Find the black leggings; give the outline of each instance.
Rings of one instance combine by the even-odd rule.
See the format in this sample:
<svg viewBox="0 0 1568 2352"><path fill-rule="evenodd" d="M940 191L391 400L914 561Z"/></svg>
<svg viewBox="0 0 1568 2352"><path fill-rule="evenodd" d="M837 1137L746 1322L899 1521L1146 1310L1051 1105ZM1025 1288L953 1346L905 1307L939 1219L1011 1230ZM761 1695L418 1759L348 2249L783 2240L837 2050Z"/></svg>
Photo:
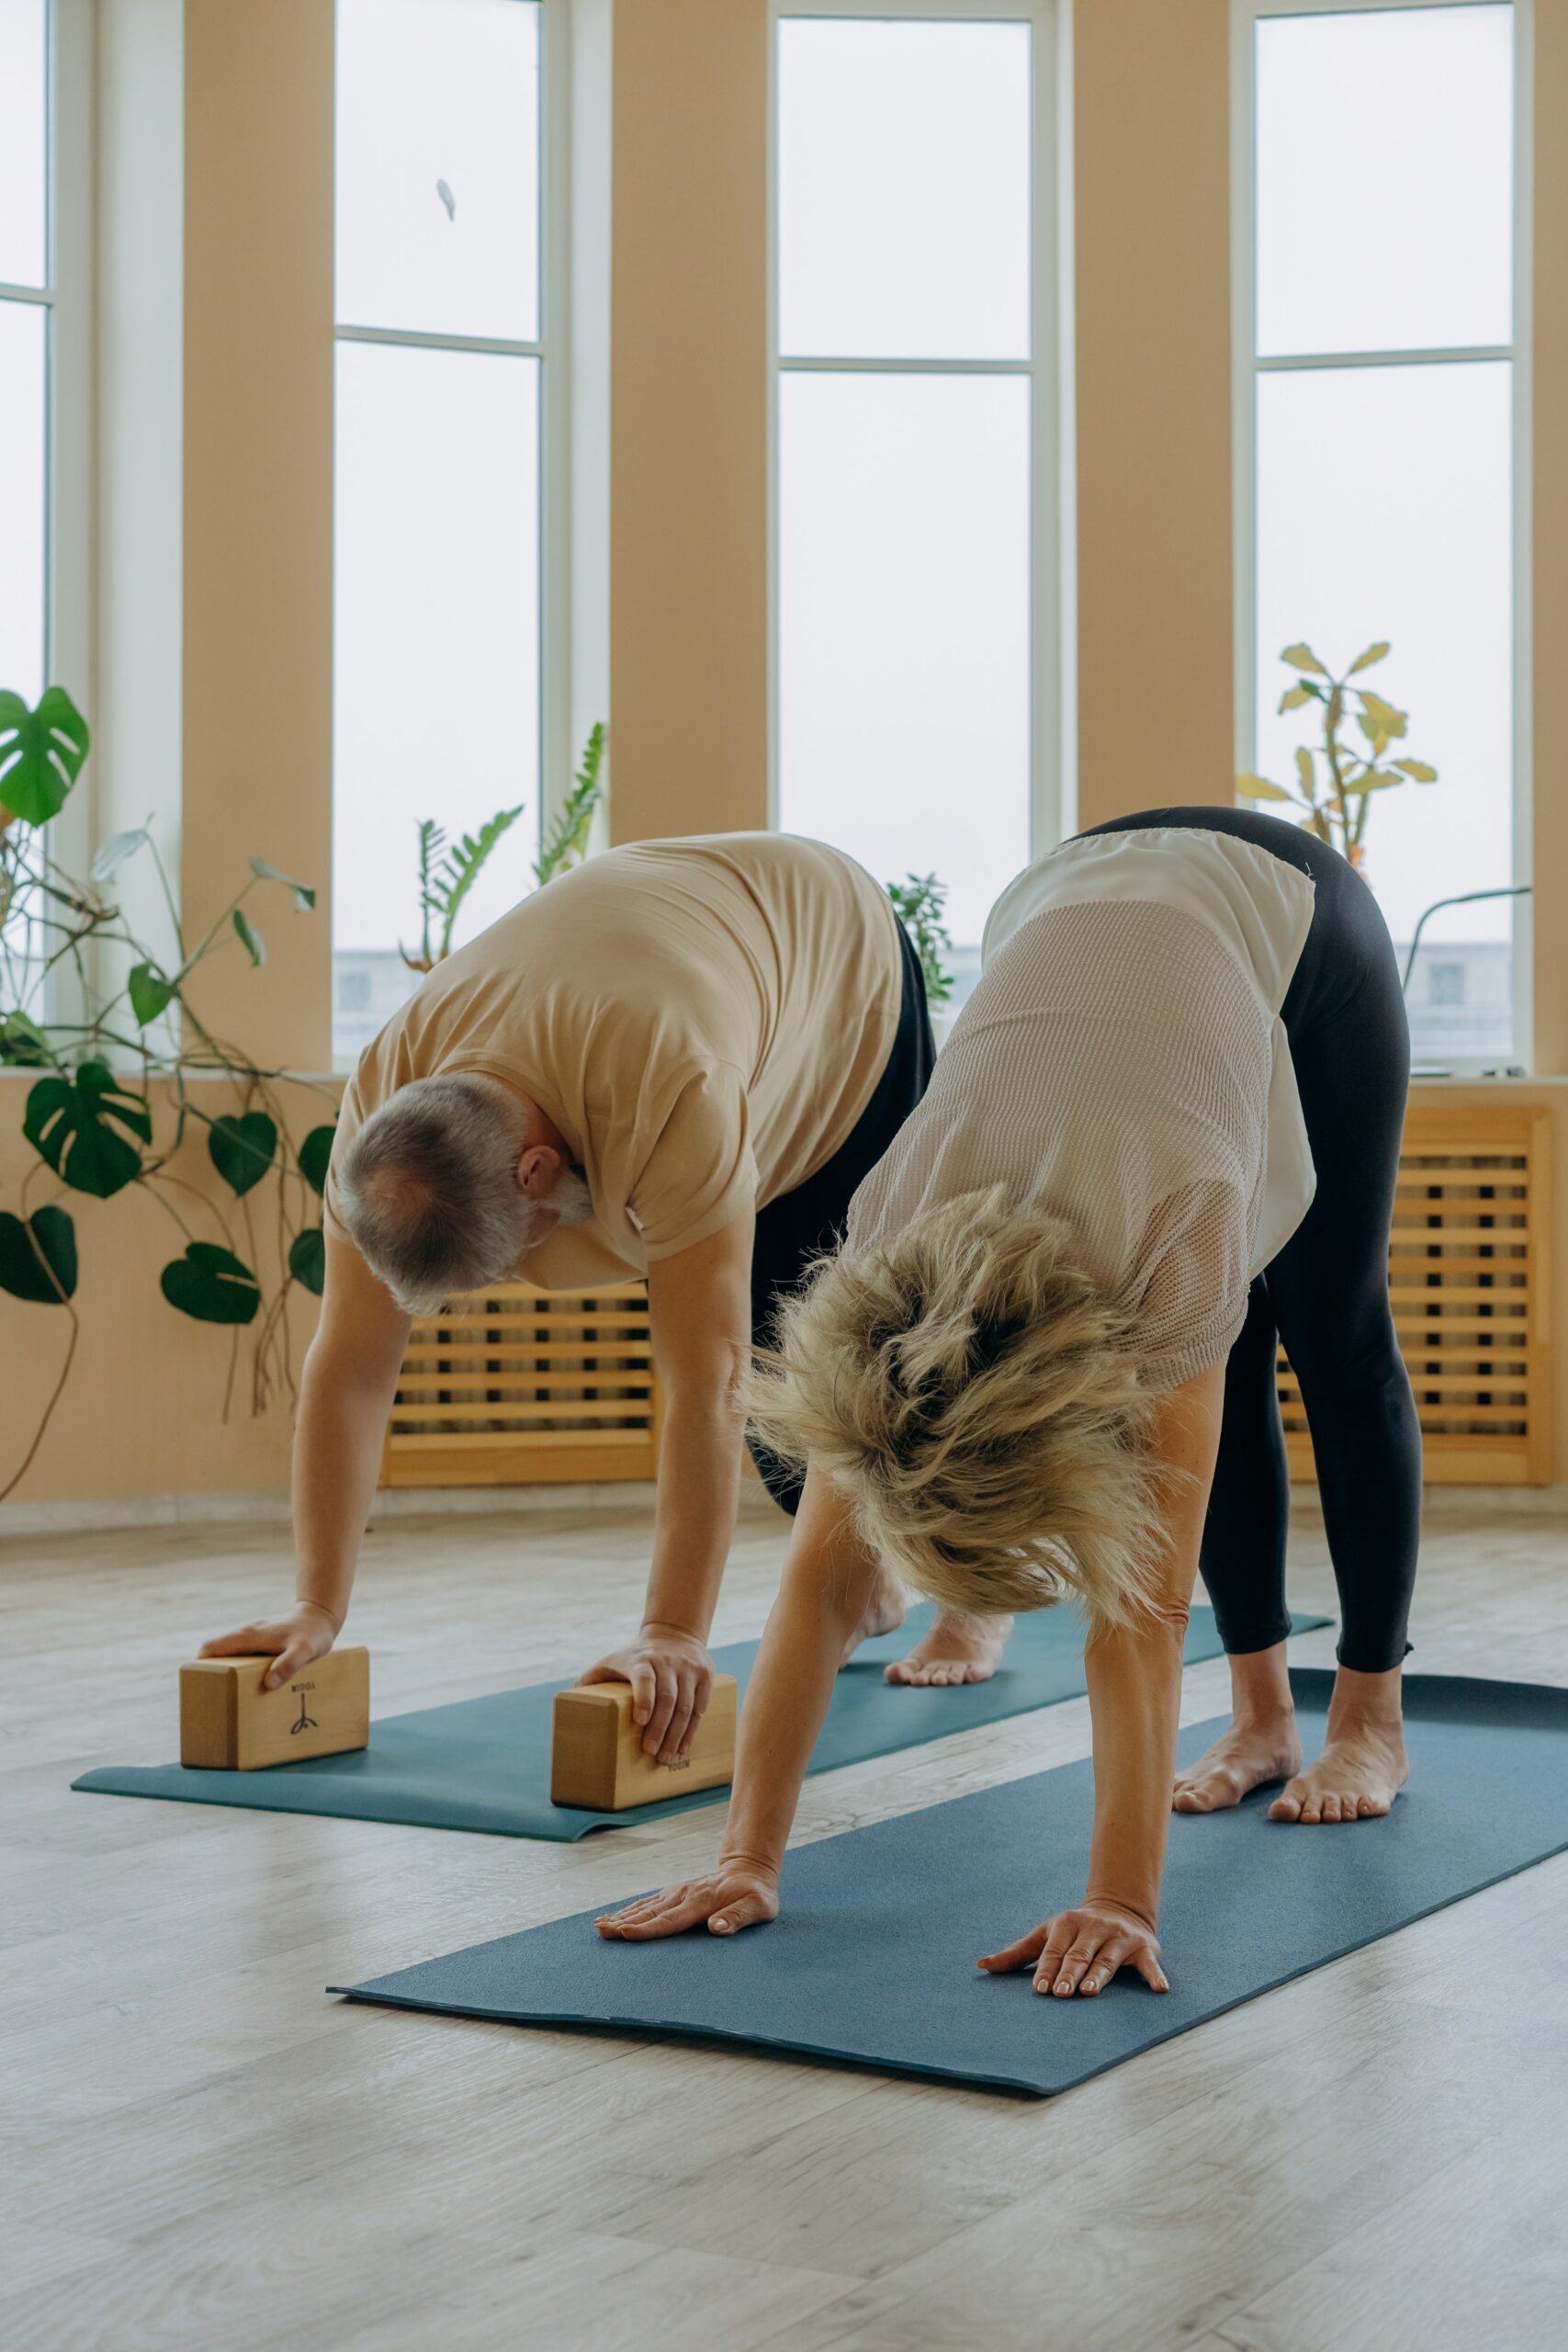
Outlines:
<svg viewBox="0 0 1568 2352"><path fill-rule="evenodd" d="M1297 1231L1251 1286L1247 1319L1228 1358L1219 1451L1200 1560L1227 1654L1255 1653L1284 1639L1290 1625L1284 1589L1290 1485L1276 1384L1276 1344L1282 1341L1302 1390L1341 1608L1340 1663L1359 1672L1384 1672L1402 1662L1417 1556L1422 1481L1421 1437L1410 1385L1396 1341L1388 1288L1388 1249L1408 1077L1408 1031L1391 935L1369 888L1338 853L1280 820L1227 808L1186 807L1141 812L1090 830L1200 829L1247 839L1312 877L1316 901L1308 937L1281 1009L1316 1174L1315 1198Z"/></svg>
<svg viewBox="0 0 1568 2352"><path fill-rule="evenodd" d="M883 1156L925 1092L934 1066L935 1053L921 967L902 923L898 924L902 982L899 1019L887 1061L870 1100L848 1137L829 1161L802 1185L767 1204L757 1216L751 1273L753 1341L761 1347L771 1343L779 1306L799 1284L805 1269L818 1254L839 1246L853 1193ZM763 1482L775 1501L792 1516L798 1508L804 1476L748 1434L748 1443Z"/></svg>

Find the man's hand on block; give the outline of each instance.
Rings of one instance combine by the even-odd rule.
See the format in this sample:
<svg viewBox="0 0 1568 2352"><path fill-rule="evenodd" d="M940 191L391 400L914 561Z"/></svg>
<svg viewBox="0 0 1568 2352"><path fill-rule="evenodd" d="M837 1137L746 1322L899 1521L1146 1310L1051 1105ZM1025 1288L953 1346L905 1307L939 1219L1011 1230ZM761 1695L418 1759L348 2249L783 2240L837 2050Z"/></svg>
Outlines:
<svg viewBox="0 0 1568 2352"><path fill-rule="evenodd" d="M644 1748L649 1758L668 1766L688 1751L708 1702L714 1681L714 1664L703 1640L682 1628L647 1621L635 1639L604 1657L579 1678L579 1688L622 1681L631 1687L633 1721L642 1729Z"/></svg>
<svg viewBox="0 0 1568 2352"><path fill-rule="evenodd" d="M364 1646L349 1646L306 1663L278 1688L267 1688L274 1665L273 1656L204 1657L180 1668L181 1763L187 1768L247 1770L364 1748L369 1738L368 1653Z"/></svg>
<svg viewBox="0 0 1568 2352"><path fill-rule="evenodd" d="M330 1651L340 1626L331 1611L317 1602L297 1602L290 1610L276 1617L256 1621L223 1636L205 1642L197 1655L202 1659L261 1656L271 1657L265 1678L265 1688L275 1689L303 1667Z"/></svg>
<svg viewBox="0 0 1568 2352"><path fill-rule="evenodd" d="M554 1804L597 1811L618 1811L728 1783L733 1778L738 1693L734 1676L714 1675L708 1706L685 1751L666 1763L645 1752L642 1731L634 1715L632 1689L625 1682L604 1682L558 1693L554 1702L551 1795Z"/></svg>

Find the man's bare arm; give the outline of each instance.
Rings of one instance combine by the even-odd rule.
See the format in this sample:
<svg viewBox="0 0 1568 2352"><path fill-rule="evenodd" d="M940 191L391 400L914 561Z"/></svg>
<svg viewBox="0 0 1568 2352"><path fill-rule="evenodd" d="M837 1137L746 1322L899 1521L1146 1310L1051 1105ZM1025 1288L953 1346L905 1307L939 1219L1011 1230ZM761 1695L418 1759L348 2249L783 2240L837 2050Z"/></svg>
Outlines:
<svg viewBox="0 0 1568 2352"><path fill-rule="evenodd" d="M293 1510L296 1560L296 1606L276 1617L263 1617L204 1645L202 1656L277 1653L265 1682L271 1688L331 1647L346 1617L361 1540L374 1495L384 1433L407 1341L410 1320L353 1247L328 1235L321 1315L303 1366L293 1459Z"/></svg>
<svg viewBox="0 0 1568 2352"><path fill-rule="evenodd" d="M707 1704L713 1675L706 1642L733 1532L739 1478L743 1415L739 1396L750 1343L750 1272L754 1220L749 1214L704 1241L654 1265L648 1279L652 1340L665 1396L652 1560L642 1625L637 1638L599 1660L582 1680L625 1679L633 1687L633 1717L646 1726L643 1749L667 1762L685 1751Z"/></svg>

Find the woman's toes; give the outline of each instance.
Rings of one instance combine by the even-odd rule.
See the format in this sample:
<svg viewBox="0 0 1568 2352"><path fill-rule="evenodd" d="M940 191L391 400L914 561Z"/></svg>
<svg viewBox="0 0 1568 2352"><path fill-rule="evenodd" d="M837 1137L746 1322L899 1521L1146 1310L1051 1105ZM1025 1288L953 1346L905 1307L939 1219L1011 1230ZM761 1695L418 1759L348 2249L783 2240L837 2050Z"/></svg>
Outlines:
<svg viewBox="0 0 1568 2352"><path fill-rule="evenodd" d="M1331 1793L1325 1793L1321 1800L1320 1819L1325 1823L1338 1823L1341 1817L1341 1802L1337 1795Z"/></svg>

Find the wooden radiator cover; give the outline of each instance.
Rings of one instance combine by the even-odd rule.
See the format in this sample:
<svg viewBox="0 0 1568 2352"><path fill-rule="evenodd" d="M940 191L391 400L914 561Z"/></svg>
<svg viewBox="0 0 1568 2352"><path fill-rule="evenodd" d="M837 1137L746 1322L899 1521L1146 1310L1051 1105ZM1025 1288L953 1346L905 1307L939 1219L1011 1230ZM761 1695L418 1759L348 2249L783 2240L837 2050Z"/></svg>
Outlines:
<svg viewBox="0 0 1568 2352"><path fill-rule="evenodd" d="M660 1408L650 1344L646 1289L638 1283L581 1294L548 1293L517 1283L468 1301L448 1314L414 1322L384 1444L381 1484L397 1487L652 1479L655 1475Z"/></svg>
<svg viewBox="0 0 1568 2352"><path fill-rule="evenodd" d="M1424 1437L1426 1478L1446 1484L1547 1484L1553 1476L1551 1338L1551 1125L1546 1109L1498 1105L1412 1105L1406 1119L1390 1252L1390 1285L1400 1344L1409 1370ZM1299 1388L1281 1352L1279 1385L1292 1477L1311 1479L1314 1462Z"/></svg>
<svg viewBox="0 0 1568 2352"><path fill-rule="evenodd" d="M1391 1247L1390 1277L1396 1327L1417 1400L1428 1481L1455 1484L1547 1484L1551 1480L1550 1115L1543 1108L1416 1105L1407 1114ZM382 1484L405 1487L651 1479L655 1474L660 1407L642 1284L567 1295L515 1283L413 1327L383 1451ZM1311 1479L1314 1461L1299 1390L1281 1352L1280 1391L1292 1477Z"/></svg>

